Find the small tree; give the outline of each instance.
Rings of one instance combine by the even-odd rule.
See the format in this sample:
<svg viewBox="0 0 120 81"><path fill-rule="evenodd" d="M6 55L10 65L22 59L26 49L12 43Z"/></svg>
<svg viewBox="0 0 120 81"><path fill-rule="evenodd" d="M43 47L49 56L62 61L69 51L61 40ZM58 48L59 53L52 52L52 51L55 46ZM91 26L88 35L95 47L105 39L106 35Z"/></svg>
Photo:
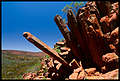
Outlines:
<svg viewBox="0 0 120 81"><path fill-rule="evenodd" d="M84 2L71 2L68 6L68 3L62 10L63 13L64 11L64 14L67 14L67 11L70 9L72 9L73 12L76 16L77 14L78 9L84 5ZM63 19L64 23L66 23L65 18Z"/></svg>

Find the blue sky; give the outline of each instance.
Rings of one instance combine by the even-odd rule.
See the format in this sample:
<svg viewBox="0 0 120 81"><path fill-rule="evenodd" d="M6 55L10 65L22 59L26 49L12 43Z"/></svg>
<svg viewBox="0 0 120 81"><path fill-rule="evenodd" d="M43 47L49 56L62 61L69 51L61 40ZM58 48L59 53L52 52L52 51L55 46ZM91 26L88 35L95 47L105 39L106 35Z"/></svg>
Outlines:
<svg viewBox="0 0 120 81"><path fill-rule="evenodd" d="M56 14L60 14L59 15L64 17L66 16L61 14L63 14L61 10L66 4L70 4L72 2L51 2L45 2L41 1L43 2L2 2L2 34L2 50L16 50L31 51L36 52L40 51L39 49L25 39L22 34L24 33L22 32L29 32L31 33L45 43L52 48L53 48L54 44L59 40L63 38L63 37L56 24L54 21L54 17Z"/></svg>

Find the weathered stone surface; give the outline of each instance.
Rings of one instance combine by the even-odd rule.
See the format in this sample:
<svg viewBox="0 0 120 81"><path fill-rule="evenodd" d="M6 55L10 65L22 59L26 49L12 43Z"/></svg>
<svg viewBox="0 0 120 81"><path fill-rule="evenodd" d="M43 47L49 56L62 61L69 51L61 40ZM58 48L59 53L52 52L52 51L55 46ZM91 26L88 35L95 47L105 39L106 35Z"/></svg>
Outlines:
<svg viewBox="0 0 120 81"><path fill-rule="evenodd" d="M55 47L54 50L48 47L48 46L41 41L36 38L29 33L24 33L24 37L31 42L36 46L41 49L45 52L53 57L53 59L48 59L50 60L49 62L47 58L45 61L46 65L43 64L42 70L49 66L48 70L48 74L46 73L39 72L34 76L33 74L29 74L27 78L27 75L26 78L31 79L42 79L42 77L37 77L40 76L44 76L45 78L49 77L53 80L67 79L74 80L89 79L87 80L95 79L93 80L114 79L118 79L118 70L114 70L119 68L118 66L119 64L118 59L119 51L118 53L119 45L118 30L119 24L118 26L119 20L119 8L118 2L114 1L111 2L107 1L102 2L100 1L88 1L86 5L78 10L76 17L73 13L71 9L67 11L67 16L68 20L67 24L64 23L61 16L57 15L56 15L54 19L62 34L65 39L65 41L59 42L56 43L54 47ZM55 51L56 49L60 49L60 54ZM67 27L69 27L69 31ZM39 74L44 74L42 75Z"/></svg>
<svg viewBox="0 0 120 81"><path fill-rule="evenodd" d="M80 67L76 69L74 69L74 73L78 73L82 71L83 69L82 65L81 67Z"/></svg>
<svg viewBox="0 0 120 81"><path fill-rule="evenodd" d="M99 72L95 72L94 76L95 75L96 76L100 76L102 74Z"/></svg>
<svg viewBox="0 0 120 81"><path fill-rule="evenodd" d="M64 37L67 43L68 40L71 40L70 37L69 31L63 21L61 16L57 15L56 15L54 19L60 30Z"/></svg>
<svg viewBox="0 0 120 81"><path fill-rule="evenodd" d="M115 53L116 48L113 44L109 44L109 46L113 53L114 51Z"/></svg>
<svg viewBox="0 0 120 81"><path fill-rule="evenodd" d="M100 16L98 9L96 7L96 3L94 2L90 2L88 1L85 6L91 7L90 8L90 14L95 14L99 20Z"/></svg>
<svg viewBox="0 0 120 81"><path fill-rule="evenodd" d="M70 65L72 69L76 69L76 68L80 67L76 60L74 59L68 64Z"/></svg>
<svg viewBox="0 0 120 81"><path fill-rule="evenodd" d="M88 75L91 75L95 73L96 72L96 68L89 68L84 70L86 71Z"/></svg>
<svg viewBox="0 0 120 81"><path fill-rule="evenodd" d="M68 26L70 29L74 37L77 41L77 43L81 45L82 49L80 50L84 51L85 49L85 45L83 45L83 42L80 31L78 30L79 28L77 24L77 20L75 16L72 11L73 10L68 10L68 15L67 13L68 21ZM81 56L81 55L80 54L80 56Z"/></svg>
<svg viewBox="0 0 120 81"><path fill-rule="evenodd" d="M70 80L77 80L78 74L79 73L72 73L69 77Z"/></svg>
<svg viewBox="0 0 120 81"><path fill-rule="evenodd" d="M104 34L110 32L111 30L109 26L109 17L107 16L105 16L100 19L101 25L102 30Z"/></svg>
<svg viewBox="0 0 120 81"><path fill-rule="evenodd" d="M85 80L104 80L104 77L100 76L87 76L86 75Z"/></svg>
<svg viewBox="0 0 120 81"><path fill-rule="evenodd" d="M61 52L70 51L71 49L66 47L62 47L60 48Z"/></svg>
<svg viewBox="0 0 120 81"><path fill-rule="evenodd" d="M53 59L50 59L50 62L48 63L47 64L48 67L54 67Z"/></svg>
<svg viewBox="0 0 120 81"><path fill-rule="evenodd" d="M99 10L101 18L102 17L108 15L109 15L111 9L111 5L110 1L96 1L96 5L98 10Z"/></svg>
<svg viewBox="0 0 120 81"><path fill-rule="evenodd" d="M103 67L102 58L101 56L103 55L103 50L100 49L103 49L105 47L101 36L100 34L95 34L97 33L92 26L89 26L89 30L88 28L89 34L88 32L89 40L88 46L89 48L91 57L93 61L93 64L94 62L97 66L101 67L102 65ZM100 33L99 31L98 33ZM100 40L101 40L101 41L100 42Z"/></svg>
<svg viewBox="0 0 120 81"><path fill-rule="evenodd" d="M59 70L59 68L60 68L62 64L60 62L56 67L57 70Z"/></svg>
<svg viewBox="0 0 120 81"><path fill-rule="evenodd" d="M91 14L89 18L88 19L88 20L91 26L92 25L96 31L97 28L98 29L99 29L102 34L102 32L101 27L95 14Z"/></svg>
<svg viewBox="0 0 120 81"><path fill-rule="evenodd" d="M69 54L69 51L67 51L65 52L58 53L62 56L65 55L67 55Z"/></svg>
<svg viewBox="0 0 120 81"><path fill-rule="evenodd" d="M102 73L106 73L107 71L107 70L106 66L102 66L104 67L101 67L101 71Z"/></svg>
<svg viewBox="0 0 120 81"><path fill-rule="evenodd" d="M116 46L119 44L119 39L118 38L112 43Z"/></svg>
<svg viewBox="0 0 120 81"><path fill-rule="evenodd" d="M65 65L69 66L68 65L68 63L61 57L59 55L56 51L52 49L44 43L38 39L30 33L28 32L24 32L23 35L26 39L32 43L37 47L46 53L51 56L55 59L59 61Z"/></svg>
<svg viewBox="0 0 120 81"><path fill-rule="evenodd" d="M104 62L105 62L105 67L106 65L105 72L106 72L116 69L119 67L119 63L118 56L114 53L108 53L102 57Z"/></svg>
<svg viewBox="0 0 120 81"><path fill-rule="evenodd" d="M116 49L115 48L115 52L119 57L119 39L116 39L113 43Z"/></svg>
<svg viewBox="0 0 120 81"><path fill-rule="evenodd" d="M117 10L115 9L119 8L119 2L115 2L117 3L114 3L111 5L113 10Z"/></svg>
<svg viewBox="0 0 120 81"><path fill-rule="evenodd" d="M64 46L66 44L63 42L56 42L56 45L60 46Z"/></svg>
<svg viewBox="0 0 120 81"><path fill-rule="evenodd" d="M117 63L118 59L118 56L114 53L108 53L104 55L103 56L102 58L104 62L110 62L114 60L116 60Z"/></svg>
<svg viewBox="0 0 120 81"><path fill-rule="evenodd" d="M76 57L76 58L79 57L80 58L79 54L79 50L77 46L76 47L76 42L72 40L74 40L74 39L73 35L71 33L67 28L63 21L61 16L57 15L56 15L54 19L60 30L64 37L66 41L68 46L69 46Z"/></svg>
<svg viewBox="0 0 120 81"><path fill-rule="evenodd" d="M120 77L118 76L119 74L119 69L115 69L115 70L108 72L102 75L103 78L104 76L104 79L116 79L116 80Z"/></svg>
<svg viewBox="0 0 120 81"><path fill-rule="evenodd" d="M112 32L112 30L114 30L118 25L118 18L117 20L118 16L117 18L118 15L116 13L112 13L111 15L110 13L110 17L106 16L102 17L100 21L101 22L101 26L103 30L104 33Z"/></svg>
<svg viewBox="0 0 120 81"><path fill-rule="evenodd" d="M56 60L54 60L54 64L59 64L60 62Z"/></svg>
<svg viewBox="0 0 120 81"><path fill-rule="evenodd" d="M85 73L83 69L79 74L77 78L79 79L77 80L81 80L85 78Z"/></svg>
<svg viewBox="0 0 120 81"><path fill-rule="evenodd" d="M89 16L89 9L86 10L82 12L81 10L81 13L78 15L77 20L78 26L79 28L78 29L81 35L81 38L83 39L80 39L82 42L79 41L79 46L81 49L80 50L82 51L80 55L81 55L82 58L81 57L82 64L83 62L83 67L90 66L91 62L90 58L91 60L91 56L89 55L90 51L88 45L89 41L88 38L89 40L88 36L87 32L88 34L88 30L87 27L88 29L88 24L86 22ZM83 57L85 59L82 59ZM85 9L86 9L86 8L85 7ZM86 52L86 50L87 50L87 51ZM84 61L85 60L87 61Z"/></svg>
<svg viewBox="0 0 120 81"><path fill-rule="evenodd" d="M117 40L118 36L118 31L119 27L118 27L112 31L110 36L110 40L111 42L115 41L116 38Z"/></svg>
<svg viewBox="0 0 120 81"><path fill-rule="evenodd" d="M110 15L111 17L110 16L108 23L109 21L109 25L111 29L111 31L114 30L118 25L119 27L118 22L119 22L117 13L114 13Z"/></svg>

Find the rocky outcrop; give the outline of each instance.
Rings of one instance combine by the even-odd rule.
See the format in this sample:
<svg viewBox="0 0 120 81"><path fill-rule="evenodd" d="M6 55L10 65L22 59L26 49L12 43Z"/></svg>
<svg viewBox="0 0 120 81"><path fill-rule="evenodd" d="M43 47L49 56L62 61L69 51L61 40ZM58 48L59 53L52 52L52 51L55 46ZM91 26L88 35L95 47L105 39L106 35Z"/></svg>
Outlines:
<svg viewBox="0 0 120 81"><path fill-rule="evenodd" d="M36 38L32 35L28 33L23 33L27 40L28 40L36 46L52 57L53 57L46 62L48 69L47 77L53 80L63 79L66 80L74 80L79 79L77 80L86 79L117 79L119 78L115 76L118 75L118 63L119 65L118 56L119 54L118 49L119 45L118 47L119 41L118 34L119 24L118 26L119 20L119 9L118 2L102 1L88 1L85 6L79 9L77 15L75 16L72 11L73 10L68 10L67 16L68 20L67 24L64 23L61 16L57 15L56 15L54 19L65 40L61 42L57 42L54 46L54 49L52 49L45 44L43 42ZM60 49L60 54L55 51L56 47ZM70 30L68 30L67 26L68 26Z"/></svg>

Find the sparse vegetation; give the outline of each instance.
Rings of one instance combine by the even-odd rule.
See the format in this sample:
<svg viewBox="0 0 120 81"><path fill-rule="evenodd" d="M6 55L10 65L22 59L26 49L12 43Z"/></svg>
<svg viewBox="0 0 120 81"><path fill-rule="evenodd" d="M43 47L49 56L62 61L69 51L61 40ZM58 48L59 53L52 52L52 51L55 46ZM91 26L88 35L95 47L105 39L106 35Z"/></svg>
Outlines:
<svg viewBox="0 0 120 81"><path fill-rule="evenodd" d="M51 57L48 55L46 55L45 58L49 59Z"/></svg>
<svg viewBox="0 0 120 81"><path fill-rule="evenodd" d="M64 12L62 13L66 15L68 10L71 9L72 9L73 12L76 16L77 14L77 12L80 7L84 6L84 2L70 2L72 3L68 4L65 6L64 7L61 11ZM66 23L67 23L67 21L64 17L63 22Z"/></svg>
<svg viewBox="0 0 120 81"><path fill-rule="evenodd" d="M22 79L22 75L25 73L32 72L36 72L40 70L41 68L41 63L40 65L42 58L36 56L20 55L11 54L7 53L8 54L2 54L2 79Z"/></svg>
<svg viewBox="0 0 120 81"><path fill-rule="evenodd" d="M57 46L54 48L58 54L59 53L62 52L60 50L60 46ZM66 39L63 38L58 41L61 42L62 42Z"/></svg>
<svg viewBox="0 0 120 81"><path fill-rule="evenodd" d="M84 2L71 2L68 6L68 4L61 10L65 13L67 13L68 9L72 9L75 15L76 15L79 8L84 5Z"/></svg>

